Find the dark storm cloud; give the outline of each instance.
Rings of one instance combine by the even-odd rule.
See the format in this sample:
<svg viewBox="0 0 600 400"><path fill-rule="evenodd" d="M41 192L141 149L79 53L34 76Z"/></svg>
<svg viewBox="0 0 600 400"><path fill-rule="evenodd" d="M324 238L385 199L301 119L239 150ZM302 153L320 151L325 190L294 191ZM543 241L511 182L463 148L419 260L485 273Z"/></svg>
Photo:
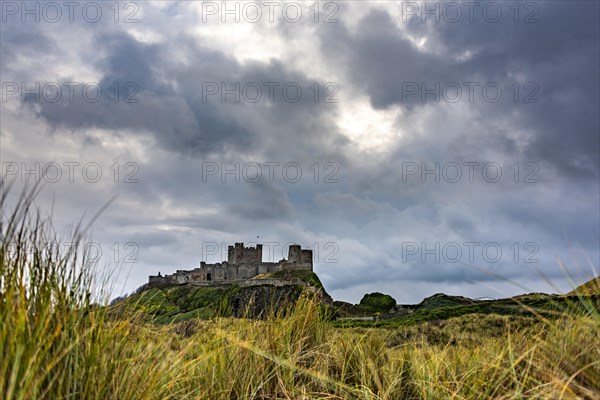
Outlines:
<svg viewBox="0 0 600 400"><path fill-rule="evenodd" d="M372 10L359 21L360 28L355 33L348 31L347 27L342 24L335 24L329 29L322 31L322 35L336 36L337 41L322 40L325 53L334 55L344 61L344 65L348 66L350 76L357 86L367 91L370 97L372 105L377 108L384 108L396 103L400 103L409 108L422 103L415 97L408 97L403 101L403 82L408 80L418 82L436 80L449 80L456 75L453 71L460 72L460 63L456 63L446 60L441 61L441 57L421 52L405 37L401 33L389 13L384 10Z"/></svg>
<svg viewBox="0 0 600 400"><path fill-rule="evenodd" d="M509 126L494 123L486 143L472 145L465 141L462 146L471 147L471 153L477 153L481 147L490 146L490 138L495 146L514 152L520 145L508 136L514 127L532 132L532 136L521 151L521 156L549 162L564 174L577 179L598 179L600 144L597 111L600 107L599 91L598 2L539 2L538 23L515 23L505 7L503 20L495 24L479 19L471 22L465 17L457 23L427 21L423 23L417 15L408 21L405 33L397 27L403 22L394 20L386 10L372 10L363 17L356 32L349 32L343 24L333 25L322 34L337 37L335 42L322 39L324 50L345 60L351 77L367 92L374 107L385 108L395 105L411 110L417 107L435 107L431 94L426 102L418 96L406 96L406 82L425 83L427 88L433 88L435 83L464 82L498 82L504 91L501 101L492 104L479 97L472 106L481 121L512 121ZM510 91L510 84L521 79L539 86L538 103L526 104L514 101L514 92ZM435 52L418 50L407 36L427 37L427 43ZM467 122L456 117L459 123L473 123L472 117ZM533 91L531 86L531 90L521 91L520 97ZM425 139L424 147L431 144ZM436 128L445 126L437 123ZM466 124L464 130L471 130Z"/></svg>
<svg viewBox="0 0 600 400"><path fill-rule="evenodd" d="M75 91L75 97L72 101L66 96L61 97L61 101L56 103L47 102L42 100L39 104L39 115L56 127L65 127L69 129L98 128L118 131L127 130L139 133L151 133L165 148L188 154L203 154L222 147L226 143L241 145L248 145L252 134L232 119L220 114L217 105L206 103L196 103L179 95L161 76L161 58L168 56L159 46L140 43L126 33L115 33L97 38L97 46L106 55L98 63L98 67L104 74L99 83L102 95L98 101L88 99L97 97L93 88L87 100L80 90ZM225 66L233 61L213 52L199 49L196 55L199 59L209 59L213 65L221 64ZM115 103L115 85L118 85L120 92ZM197 74L195 79L202 79L207 74ZM64 81L76 81L68 76ZM27 101L33 105L33 100L30 96Z"/></svg>
<svg viewBox="0 0 600 400"><path fill-rule="evenodd" d="M266 151L283 158L308 157L316 152L330 153L348 141L337 131L331 115L336 106L323 103L326 93L322 90L316 102L311 87L316 82L322 85L324 80L309 77L289 69L279 61L253 62L242 65L224 53L201 47L189 37L179 36L179 46L193 61L191 65L182 65L170 51L170 45L143 44L126 33L118 32L97 37L96 43L103 56L96 65L104 73L99 84L103 94L98 102L87 101L77 90L75 100L71 101L65 96L57 103L41 101L38 114L52 124L70 129L99 128L118 131L125 129L137 133L150 132L164 148L186 155L203 155L209 153ZM258 102L252 103L242 93L237 102L233 95L221 96L221 83L229 90L249 84L258 84L263 94ZM302 94L297 102L294 98L295 94L293 87L289 98L283 97L282 88L289 83L301 89ZM121 89L119 102L114 102L115 84ZM285 146L286 139L298 139L295 146ZM130 93L137 102L132 104L124 101ZM214 95L208 93L215 88L215 84L220 92ZM268 85L274 85L273 94L269 93ZM262 146L265 141L271 142L270 146Z"/></svg>

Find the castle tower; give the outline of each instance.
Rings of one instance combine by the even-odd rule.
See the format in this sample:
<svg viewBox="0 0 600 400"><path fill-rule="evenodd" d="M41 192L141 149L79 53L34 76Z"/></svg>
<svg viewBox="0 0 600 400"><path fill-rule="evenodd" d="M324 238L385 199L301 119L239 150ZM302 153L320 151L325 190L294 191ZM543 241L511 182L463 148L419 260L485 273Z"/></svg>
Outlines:
<svg viewBox="0 0 600 400"><path fill-rule="evenodd" d="M294 262L299 263L302 261L301 256L301 246L296 244L292 245L290 245L288 251L288 261L290 262Z"/></svg>
<svg viewBox="0 0 600 400"><path fill-rule="evenodd" d="M308 249L302 249L301 252L301 262L305 264L310 264L312 270L313 258L313 251Z"/></svg>
<svg viewBox="0 0 600 400"><path fill-rule="evenodd" d="M231 264L239 264L244 262L257 263L262 263L262 244L257 244L256 247L249 247L245 248L243 242L241 243L235 243L235 246L228 246L228 257L227 261Z"/></svg>
<svg viewBox="0 0 600 400"><path fill-rule="evenodd" d="M228 260L227 258L228 263L232 264L234 263L235 253L235 249L233 245L229 245L228 248Z"/></svg>
<svg viewBox="0 0 600 400"><path fill-rule="evenodd" d="M233 263L241 263L243 260L244 246L243 242L241 243L235 243L234 254L234 258Z"/></svg>
<svg viewBox="0 0 600 400"><path fill-rule="evenodd" d="M261 263L262 261L262 244L257 244L256 247L256 261L257 263Z"/></svg>

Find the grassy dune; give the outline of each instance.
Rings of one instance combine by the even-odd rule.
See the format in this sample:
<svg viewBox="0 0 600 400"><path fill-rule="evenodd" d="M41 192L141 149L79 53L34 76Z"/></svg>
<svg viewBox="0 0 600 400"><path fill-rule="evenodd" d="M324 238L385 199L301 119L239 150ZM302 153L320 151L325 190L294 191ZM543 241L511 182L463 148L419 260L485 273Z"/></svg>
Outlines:
<svg viewBox="0 0 600 400"><path fill-rule="evenodd" d="M114 316L107 312L108 308L92 304L93 294L100 296L105 283L98 281L76 245L63 252L48 245L56 240L49 222L41 219L32 207L33 193L25 193L14 210L5 211L6 198L2 196L2 244L0 250L0 399L265 399L427 399L600 398L600 317L595 303L551 318L513 315L485 315L475 313L392 328L335 327L308 297L297 302L292 312L259 320L214 317L208 320L193 319L165 325L149 324L134 310ZM71 241L81 241L85 232L75 228Z"/></svg>

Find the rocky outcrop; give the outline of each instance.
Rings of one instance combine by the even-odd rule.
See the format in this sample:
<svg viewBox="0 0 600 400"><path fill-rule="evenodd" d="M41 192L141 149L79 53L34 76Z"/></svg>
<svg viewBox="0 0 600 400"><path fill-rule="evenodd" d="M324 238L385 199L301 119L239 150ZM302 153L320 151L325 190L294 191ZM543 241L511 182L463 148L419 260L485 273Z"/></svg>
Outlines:
<svg viewBox="0 0 600 400"><path fill-rule="evenodd" d="M133 296L120 303L126 303L147 315L152 319L162 322L193 318L208 318L216 316L228 316L244 318L265 318L269 316L284 314L292 309L297 302L302 298L314 300L323 305L333 305L333 300L326 292L314 272L302 271L297 271L294 276L290 276L286 279L270 276L263 279L252 279L234 282L213 282L209 284L205 282L196 282L158 287L143 287Z"/></svg>
<svg viewBox="0 0 600 400"><path fill-rule="evenodd" d="M232 315L236 317L257 318L264 318L268 316L284 313L292 308L301 297L312 298L324 304L333 304L333 300L323 289L302 285L295 285L291 284L286 286L264 285L258 285L241 288L235 293L227 297Z"/></svg>

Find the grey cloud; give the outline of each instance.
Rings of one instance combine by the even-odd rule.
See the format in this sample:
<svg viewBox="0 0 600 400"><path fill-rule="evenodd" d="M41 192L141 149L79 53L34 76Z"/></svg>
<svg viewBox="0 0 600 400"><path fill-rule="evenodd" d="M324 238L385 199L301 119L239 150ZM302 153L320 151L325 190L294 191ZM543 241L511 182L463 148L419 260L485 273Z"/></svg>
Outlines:
<svg viewBox="0 0 600 400"><path fill-rule="evenodd" d="M96 127L115 130L126 129L139 133L149 132L166 148L185 155L217 154L229 151L244 152L250 149L263 150L279 157L306 158L315 151L329 153L328 149L344 146L345 138L338 134L327 110L336 108L323 103L325 93L315 102L309 87L315 82L324 83L317 78L311 79L298 72L290 71L280 62L273 60L268 63L250 63L243 65L223 53L203 48L189 38L179 36L180 44L198 63L186 67L171 58L167 47L141 43L125 33L112 33L97 38L97 43L106 55L98 62L98 68L105 72L100 84L104 95L98 103L92 103L80 97L69 103L66 98L57 103L40 102L39 115L54 125L75 129ZM247 102L234 103L234 96L228 96L222 104L220 95L203 98L204 83L220 85L222 81L230 90L235 84L258 83L264 90L262 100L255 104ZM122 90L121 98L134 90L126 85L133 83L140 91L132 96L139 101L134 104L116 103L107 94L113 94L116 82ZM280 91L289 81L304 90L301 99L296 102L285 100ZM263 82L274 82L276 86L274 101L270 104L268 90ZM285 146L286 139L296 141L296 146ZM270 142L268 146L263 145L266 140ZM272 142L271 137L279 138Z"/></svg>
<svg viewBox="0 0 600 400"><path fill-rule="evenodd" d="M407 24L408 32L427 36L428 42L437 52L422 51L415 47L388 12L382 10L370 11L361 19L357 32L351 32L341 23L321 32L324 51L346 61L350 78L368 94L374 107L387 108L396 105L413 112L419 108L445 109L449 104L434 104L431 95L425 103L417 96L403 97L403 82L425 83L430 90L437 81L443 85L450 82L498 82L504 90L500 103L491 104L480 97L470 107L470 114L462 116L460 107L454 107L455 115L446 114L446 120L427 125L443 130L450 122L462 126L462 132L448 132L462 145L444 149L445 154L469 151L474 154L492 145L509 153L519 152L518 156L552 163L561 172L575 179L598 179L599 161L599 129L597 111L600 106L597 72L600 68L597 42L599 27L597 3L583 2L568 8L557 2L539 3L539 22L534 24L516 24L509 15L499 23L480 21L471 24L465 17L458 23L422 23L415 17ZM533 93L536 87L520 88L520 102L515 104L510 86L519 74L528 82L538 84L539 92L535 96L540 103L527 104L522 102L525 95ZM509 135L515 128L531 132L531 138L523 144ZM473 143L472 129L486 129L485 142ZM419 145L430 150L432 135L427 135ZM403 145L413 153L420 151L409 143ZM405 126L413 122L405 117L398 123ZM472 56L462 59L456 58L468 50ZM326 39L335 36L336 41Z"/></svg>
<svg viewBox="0 0 600 400"><path fill-rule="evenodd" d="M283 189L267 182L262 180L256 183L244 185L245 189L238 196L229 207L229 212L238 216L239 219L246 220L286 220L291 216L293 207Z"/></svg>

